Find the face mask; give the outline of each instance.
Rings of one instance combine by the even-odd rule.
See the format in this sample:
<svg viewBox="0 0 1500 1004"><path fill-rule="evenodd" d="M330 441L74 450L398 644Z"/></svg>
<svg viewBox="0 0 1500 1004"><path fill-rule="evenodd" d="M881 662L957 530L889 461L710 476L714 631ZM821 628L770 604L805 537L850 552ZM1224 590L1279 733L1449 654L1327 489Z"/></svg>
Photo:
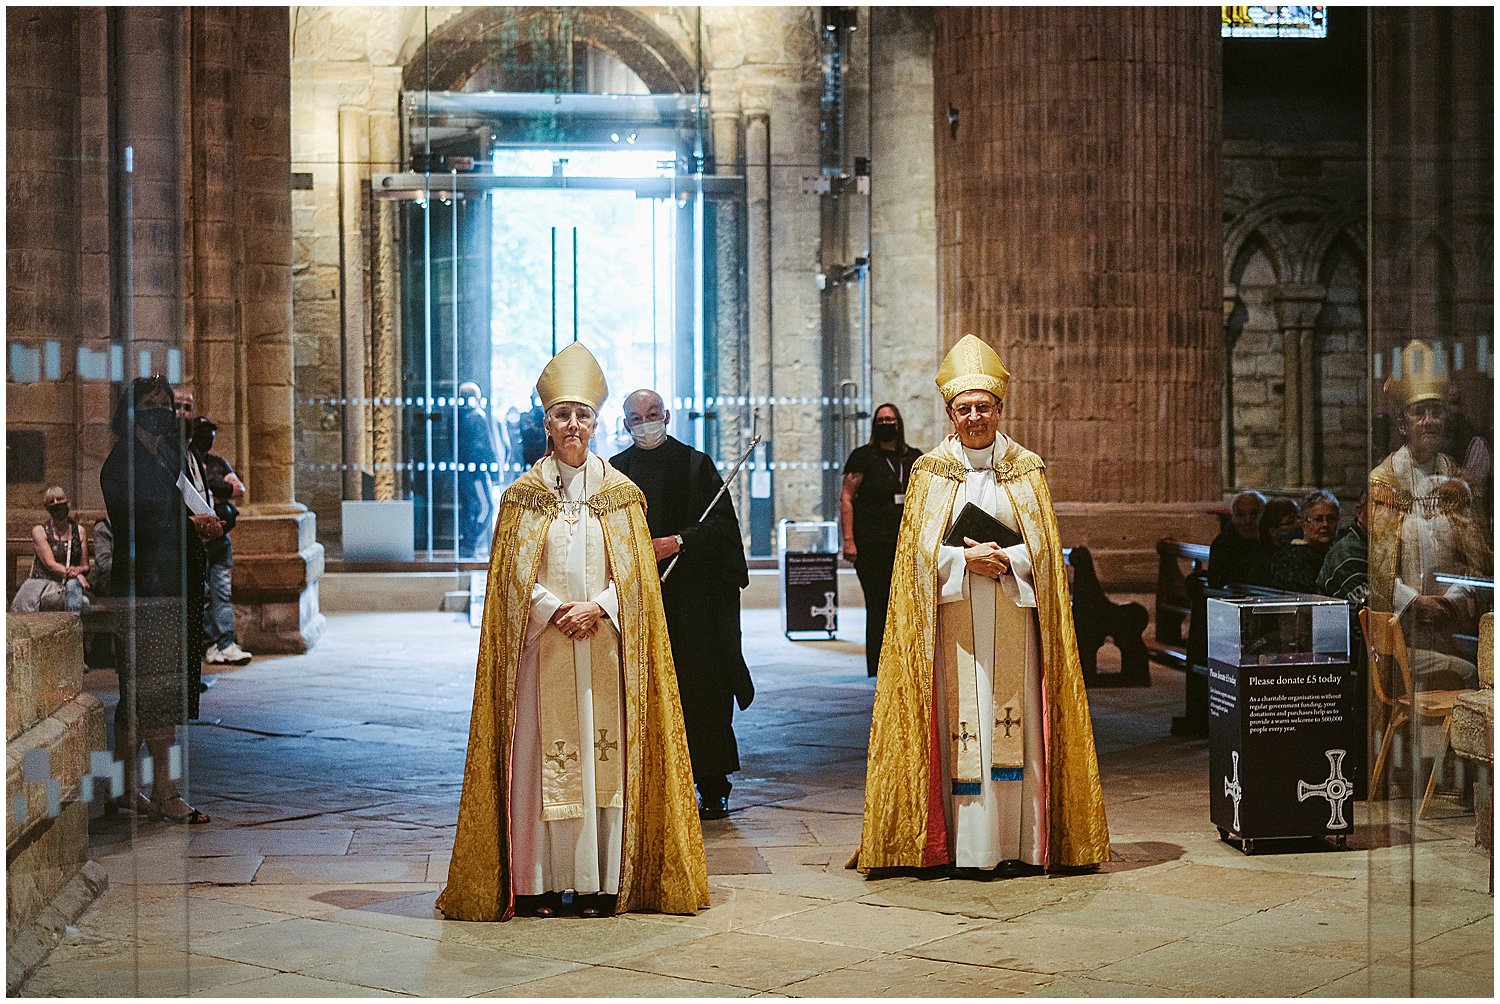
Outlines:
<svg viewBox="0 0 1500 1004"><path fill-rule="evenodd" d="M179 426L179 421L176 414L171 408L162 407L136 412L136 422L138 427L155 436L172 436L177 433Z"/></svg>
<svg viewBox="0 0 1500 1004"><path fill-rule="evenodd" d="M61 504L50 505L46 507L49 514L54 520L60 521L66 518L69 513L69 503L59 503Z"/></svg>
<svg viewBox="0 0 1500 1004"><path fill-rule="evenodd" d="M897 439L898 426L894 423L878 423L875 427L875 437L879 442L886 443L893 442Z"/></svg>
<svg viewBox="0 0 1500 1004"><path fill-rule="evenodd" d="M636 445L643 449L648 450L654 449L662 444L667 436L666 425L664 421L641 422L630 430L631 437Z"/></svg>

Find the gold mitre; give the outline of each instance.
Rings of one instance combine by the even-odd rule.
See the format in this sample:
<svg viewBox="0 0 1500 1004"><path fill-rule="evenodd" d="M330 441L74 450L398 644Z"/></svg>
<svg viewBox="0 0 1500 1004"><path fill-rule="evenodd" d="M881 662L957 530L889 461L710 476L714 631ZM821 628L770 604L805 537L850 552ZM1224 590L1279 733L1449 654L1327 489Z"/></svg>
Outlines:
<svg viewBox="0 0 1500 1004"><path fill-rule="evenodd" d="M574 342L556 354L548 363L537 380L536 389L544 410L550 410L555 403L566 401L588 404L597 411L608 395L608 387L603 372L593 354L581 343Z"/></svg>
<svg viewBox="0 0 1500 1004"><path fill-rule="evenodd" d="M1391 376L1385 380L1383 388L1398 411L1423 401L1446 399L1448 379L1445 372L1440 369L1438 357L1431 346L1421 340L1413 340L1400 351L1400 379Z"/></svg>
<svg viewBox="0 0 1500 1004"><path fill-rule="evenodd" d="M936 383L946 403L959 394L971 390L986 390L1003 401L1010 375L991 346L969 333L955 344L945 357L936 375Z"/></svg>

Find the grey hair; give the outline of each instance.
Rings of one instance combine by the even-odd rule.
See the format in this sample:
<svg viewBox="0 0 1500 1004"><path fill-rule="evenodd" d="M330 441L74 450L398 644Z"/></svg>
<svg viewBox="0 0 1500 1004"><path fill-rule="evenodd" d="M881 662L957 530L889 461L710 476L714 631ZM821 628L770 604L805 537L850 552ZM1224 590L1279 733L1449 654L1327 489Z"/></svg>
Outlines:
<svg viewBox="0 0 1500 1004"><path fill-rule="evenodd" d="M1231 500L1231 506L1240 500L1246 498L1252 498L1263 508L1266 502L1266 497L1259 490L1247 489L1236 493Z"/></svg>
<svg viewBox="0 0 1500 1004"><path fill-rule="evenodd" d="M1336 512L1340 511L1341 507L1337 497L1331 492L1325 489L1313 489L1302 498L1299 504L1299 515L1305 515L1310 507L1319 503L1327 503L1332 505Z"/></svg>

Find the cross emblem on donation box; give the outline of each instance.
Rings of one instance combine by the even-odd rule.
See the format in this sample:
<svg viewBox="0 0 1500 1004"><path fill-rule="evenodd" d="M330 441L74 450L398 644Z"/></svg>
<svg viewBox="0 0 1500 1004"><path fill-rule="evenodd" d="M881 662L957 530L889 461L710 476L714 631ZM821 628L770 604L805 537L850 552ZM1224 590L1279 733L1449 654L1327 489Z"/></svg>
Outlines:
<svg viewBox="0 0 1500 1004"><path fill-rule="evenodd" d="M553 750L544 755L544 759L550 763L559 772L564 770L569 760L577 761L578 757L577 752L565 752L566 743L562 739L553 742Z"/></svg>
<svg viewBox="0 0 1500 1004"><path fill-rule="evenodd" d="M1233 778L1224 777L1224 794L1232 799L1234 812L1232 828L1237 832L1241 829L1240 812L1241 801L1243 796L1243 788L1239 776L1239 765L1240 755L1238 751L1231 751L1233 770Z"/></svg>
<svg viewBox="0 0 1500 1004"><path fill-rule="evenodd" d="M618 743L607 739L608 729L602 728L598 730L599 736L595 743L596 750L601 762L610 762L609 757L609 751L618 749Z"/></svg>
<svg viewBox="0 0 1500 1004"><path fill-rule="evenodd" d="M1330 817L1326 827L1331 830L1343 829L1347 826L1343 813L1343 803L1353 794L1353 784L1342 774L1342 761L1346 754L1344 749L1331 749L1324 752L1329 762L1330 774L1324 781L1313 786L1300 779L1297 784L1298 801L1302 802L1311 797L1320 796L1329 801Z"/></svg>
<svg viewBox="0 0 1500 1004"><path fill-rule="evenodd" d="M824 592L824 605L820 607L816 606L810 608L810 615L814 617L821 617L825 619L825 629L832 633L835 629L835 621L837 613L837 606L834 592Z"/></svg>
<svg viewBox="0 0 1500 1004"><path fill-rule="evenodd" d="M967 751L968 742L978 738L978 735L969 732L966 721L961 721L961 725L960 732L952 734L952 738L960 742L961 746L961 751Z"/></svg>
<svg viewBox="0 0 1500 1004"><path fill-rule="evenodd" d="M997 727L1004 727L1004 738L1010 738L1012 734L1011 731L1012 727L1017 726L1021 724L1021 720L1012 717L1012 707L1008 706L1004 709L1006 717L1002 720L997 719L995 723Z"/></svg>

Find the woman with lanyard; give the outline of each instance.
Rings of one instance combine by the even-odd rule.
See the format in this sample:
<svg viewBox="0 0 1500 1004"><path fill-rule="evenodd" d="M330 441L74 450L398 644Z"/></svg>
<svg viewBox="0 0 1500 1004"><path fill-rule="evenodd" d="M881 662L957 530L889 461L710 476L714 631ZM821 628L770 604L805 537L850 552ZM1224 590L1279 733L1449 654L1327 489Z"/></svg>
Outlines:
<svg viewBox="0 0 1500 1004"><path fill-rule="evenodd" d="M878 665L889 597L897 536L902 516L906 489L913 463L921 456L921 451L905 443L903 418L896 406L887 402L875 410L870 442L853 450L845 465L840 503L843 557L855 566L866 600L867 675L875 677Z"/></svg>

